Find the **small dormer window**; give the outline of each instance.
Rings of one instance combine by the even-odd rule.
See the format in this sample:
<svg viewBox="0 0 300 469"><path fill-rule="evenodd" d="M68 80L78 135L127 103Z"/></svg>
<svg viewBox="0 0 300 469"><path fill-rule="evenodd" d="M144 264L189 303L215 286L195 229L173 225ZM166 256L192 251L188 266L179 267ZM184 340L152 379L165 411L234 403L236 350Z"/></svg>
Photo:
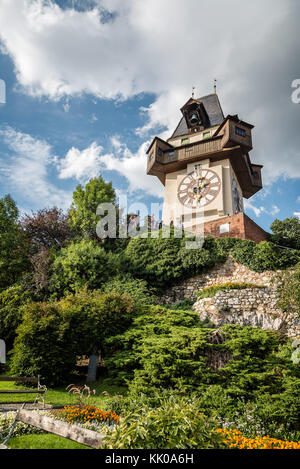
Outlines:
<svg viewBox="0 0 300 469"><path fill-rule="evenodd" d="M210 138L211 134L211 132L209 131L207 131L203 133L203 139L205 139Z"/></svg>
<svg viewBox="0 0 300 469"><path fill-rule="evenodd" d="M246 133L245 129L243 129L239 127L237 127L236 125L235 130L236 135L243 136L241 137L246 137Z"/></svg>
<svg viewBox="0 0 300 469"><path fill-rule="evenodd" d="M185 145L189 143L189 138L185 138L181 139L181 145Z"/></svg>

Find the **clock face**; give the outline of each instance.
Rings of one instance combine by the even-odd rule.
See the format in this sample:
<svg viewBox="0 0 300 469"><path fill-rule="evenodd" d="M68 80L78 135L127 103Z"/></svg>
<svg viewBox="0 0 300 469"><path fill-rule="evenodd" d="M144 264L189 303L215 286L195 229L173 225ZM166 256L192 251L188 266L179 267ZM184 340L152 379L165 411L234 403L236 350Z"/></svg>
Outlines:
<svg viewBox="0 0 300 469"><path fill-rule="evenodd" d="M182 204L190 208L203 207L211 203L216 197L219 194L221 186L221 180L217 173L216 173L210 169L198 169L186 175L180 184L178 190L178 198L181 203Z"/></svg>

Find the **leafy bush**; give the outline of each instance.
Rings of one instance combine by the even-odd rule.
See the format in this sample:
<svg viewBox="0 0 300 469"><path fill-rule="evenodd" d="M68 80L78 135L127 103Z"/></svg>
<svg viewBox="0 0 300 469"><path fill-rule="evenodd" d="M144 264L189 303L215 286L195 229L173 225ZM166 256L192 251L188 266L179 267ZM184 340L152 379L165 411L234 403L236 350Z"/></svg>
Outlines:
<svg viewBox="0 0 300 469"><path fill-rule="evenodd" d="M65 248L61 249L53 264L53 273L50 282L50 290L60 296L70 294L82 288L86 285L88 289L96 289L100 287L119 271L119 257L109 252L106 252L96 241L88 240L83 240L79 242L72 242Z"/></svg>
<svg viewBox="0 0 300 469"><path fill-rule="evenodd" d="M102 290L105 292L116 292L120 294L126 294L132 299L136 309L141 310L143 306L157 303L157 299L154 294L153 289L146 284L148 283L144 280L138 279L133 278L130 274L125 274L122 276L118 276L113 278L102 286Z"/></svg>
<svg viewBox="0 0 300 469"><path fill-rule="evenodd" d="M252 241L234 238L225 238L215 239L210 237L206 238L202 247L197 249L186 249L186 238L176 238L172 235L170 239L164 239L160 232L160 237L155 239L138 237L130 240L124 254L122 265L124 272L128 271L135 277L144 279L152 286L161 290L181 280L204 272L211 268L217 263L225 262L229 255L236 261L257 272L268 270L284 269L297 263L300 258L300 251L281 248L270 242L265 241L258 244Z"/></svg>
<svg viewBox="0 0 300 469"><path fill-rule="evenodd" d="M297 312L300 317L300 261L293 269L282 273L277 277L278 283L278 287L279 297L278 306L285 311L293 311Z"/></svg>
<svg viewBox="0 0 300 469"><path fill-rule="evenodd" d="M112 430L107 431L104 448L115 449L202 449L223 448L222 438L215 432L216 422L212 419L207 417L199 407L199 401L176 396L170 396L167 398L161 399L159 405L155 408L137 407L135 411L123 415L119 425Z"/></svg>
<svg viewBox="0 0 300 469"><path fill-rule="evenodd" d="M235 244L231 251L231 253L235 261L240 263L246 266L250 269L259 272L270 270L284 269L297 263L300 258L300 252L296 250L283 249L270 242L264 241L258 244L251 241L244 240L243 242L239 242Z"/></svg>
<svg viewBox="0 0 300 469"><path fill-rule="evenodd" d="M0 333L1 339L5 340L7 348L10 349L12 346L16 334L16 330L22 320L22 306L30 301L30 294L22 289L21 285L16 284L0 292Z"/></svg>
<svg viewBox="0 0 300 469"><path fill-rule="evenodd" d="M120 334L107 340L105 344L106 357L105 364L109 372L109 376L113 377L114 383L123 384L132 379L134 375L134 370L141 368L140 362L144 355L141 352L144 342L148 336L150 341L160 335L169 335L171 327L175 326L189 328L194 326L199 323L198 314L192 311L168 310L160 306L150 306L143 314L133 319L133 327L129 328L124 334Z"/></svg>
<svg viewBox="0 0 300 469"><path fill-rule="evenodd" d="M78 356L89 354L96 343L101 347L105 339L127 328L132 319L133 304L129 297L115 293L101 293L97 291L91 292L83 290L58 302L48 303L33 303L27 306L23 317L23 321L18 328L13 352L12 365L12 372L20 376L35 376L39 374L45 379L47 385L60 384L68 381L70 373L74 370Z"/></svg>
<svg viewBox="0 0 300 469"><path fill-rule="evenodd" d="M132 325L124 334L113 337L106 341L107 355L105 362L111 377L120 384L128 383L130 392L136 395L140 393L151 394L154 389L168 389L201 392L206 386L216 384L222 385L233 398L253 399L257 394L265 393L276 394L279 390L284 391L283 375L297 376L296 366L291 362L291 347L282 336L272 332L254 328L235 325L226 325L216 331L202 326L196 313L191 311L169 310L159 306L153 306L148 309L148 313L135 318Z"/></svg>
<svg viewBox="0 0 300 469"><path fill-rule="evenodd" d="M130 240L124 254L123 265L123 269L129 271L133 276L144 279L151 285L160 289L177 281L182 278L189 277L198 273L203 272L214 266L220 259L215 241L209 237L205 242L202 248L192 250L186 249L186 238L180 239L172 236L168 240L161 237L156 239L138 237Z"/></svg>
<svg viewBox="0 0 300 469"><path fill-rule="evenodd" d="M218 291L234 290L237 289L237 290L248 289L260 288L264 288L263 286L259 286L255 284L249 283L233 283L227 282L229 283L219 284L204 288L200 291L196 293L197 297L201 299L202 298L214 297Z"/></svg>

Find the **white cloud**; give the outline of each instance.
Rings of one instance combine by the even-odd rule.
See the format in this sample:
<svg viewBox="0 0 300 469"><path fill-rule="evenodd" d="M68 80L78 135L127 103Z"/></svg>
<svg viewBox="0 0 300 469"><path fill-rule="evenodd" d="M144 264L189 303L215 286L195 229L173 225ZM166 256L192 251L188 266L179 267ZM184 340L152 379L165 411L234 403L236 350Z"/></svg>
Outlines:
<svg viewBox="0 0 300 469"><path fill-rule="evenodd" d="M33 138L32 136L17 131L10 127L0 129L0 139L7 145L12 155L1 161L1 165L3 169L2 176L9 180L14 192L22 195L23 201L27 201L30 205L49 206L57 205L66 209L69 205L73 194L60 189L50 182L48 178L48 168L55 160L52 154L50 145L46 141Z"/></svg>
<svg viewBox="0 0 300 469"><path fill-rule="evenodd" d="M262 213L273 216L277 215L280 211L279 207L275 205L275 204L270 207L272 208L267 209L267 208L263 206L258 206L260 207L255 206L253 202L249 200L245 200L244 202L244 206L246 210L250 210L254 212L257 217L259 217Z"/></svg>
<svg viewBox="0 0 300 469"><path fill-rule="evenodd" d="M158 197L162 197L164 188L160 181L156 178L152 176L148 176L146 173L147 160L145 156L149 142L146 142L141 145L136 153L132 153L125 144L121 144L117 137L115 137L111 140L116 150L117 156L113 154L108 154L104 155L100 158L101 160L102 169L116 171L127 179L129 183L129 192L140 191L145 194L149 194Z"/></svg>
<svg viewBox="0 0 300 469"><path fill-rule="evenodd" d="M60 179L74 178L81 182L85 182L92 177L96 177L101 171L115 171L127 179L129 184L128 191L133 192L140 191L141 194L148 194L159 197L163 196L163 186L157 179L146 174L146 165L147 161L145 154L149 142L146 142L140 146L137 152L133 153L127 148L126 144L121 143L117 135L111 138L112 153L103 153L103 148L94 142L87 148L81 151L74 147L70 149L65 157L57 162L57 167Z"/></svg>
<svg viewBox="0 0 300 469"><path fill-rule="evenodd" d="M58 160L57 164L57 168L59 172L59 178L64 179L70 178L74 178L81 182L85 182L89 179L98 175L100 171L101 164L101 160L100 156L102 152L102 147L93 142L89 147L81 151L77 148L73 147L69 150L64 158Z"/></svg>
<svg viewBox="0 0 300 469"><path fill-rule="evenodd" d="M142 137L159 126L166 126L168 130L162 136L168 136L175 126L180 116L179 109L189 96L194 85L199 96L212 92L214 77L218 78L218 89L225 113L239 113L241 117L255 124L253 160L264 165L264 183L272 183L280 176L300 178L300 135L298 131L299 107L291 102L291 83L299 74L297 58L299 54L298 33L299 3L294 0L253 0L242 5L236 0L143 0L102 0L87 3L99 6L87 11L76 11L70 8L62 9L51 0L0 0L0 37L5 50L13 60L18 81L22 90L33 96L45 96L54 100L85 93L101 98L125 99L141 92L156 93L155 101L144 112L149 120L136 132ZM117 14L109 21L105 21L104 8ZM128 157L122 160L123 173L132 180L127 171ZM132 164L138 165L138 154L130 156ZM116 160L111 156L111 164Z"/></svg>
<svg viewBox="0 0 300 469"><path fill-rule="evenodd" d="M300 212L294 212L294 214L293 215L299 218L300 221Z"/></svg>

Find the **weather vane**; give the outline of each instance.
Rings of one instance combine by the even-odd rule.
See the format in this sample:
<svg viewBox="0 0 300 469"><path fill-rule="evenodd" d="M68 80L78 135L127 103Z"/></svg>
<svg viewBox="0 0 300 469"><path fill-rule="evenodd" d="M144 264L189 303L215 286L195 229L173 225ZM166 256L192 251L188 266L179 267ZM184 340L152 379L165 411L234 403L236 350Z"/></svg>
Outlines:
<svg viewBox="0 0 300 469"><path fill-rule="evenodd" d="M216 95L217 87L217 79L214 79L214 92Z"/></svg>
<svg viewBox="0 0 300 469"><path fill-rule="evenodd" d="M194 93L195 87L192 87L192 98L194 98Z"/></svg>

